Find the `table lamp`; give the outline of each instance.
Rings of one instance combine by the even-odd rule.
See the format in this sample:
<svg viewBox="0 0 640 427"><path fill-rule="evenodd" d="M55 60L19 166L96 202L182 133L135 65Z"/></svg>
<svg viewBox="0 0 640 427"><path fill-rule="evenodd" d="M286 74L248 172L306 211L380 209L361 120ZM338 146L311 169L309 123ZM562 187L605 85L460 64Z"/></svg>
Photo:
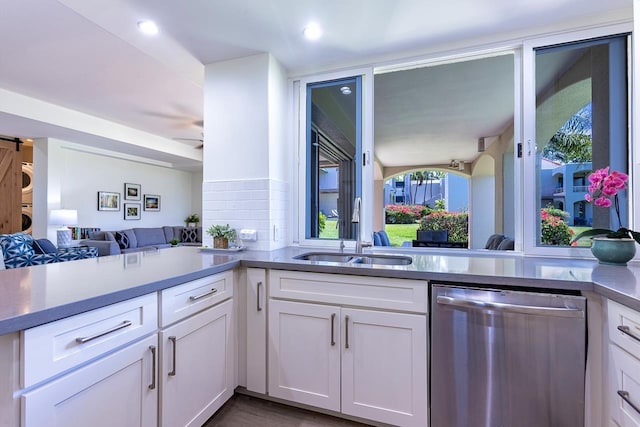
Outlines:
<svg viewBox="0 0 640 427"><path fill-rule="evenodd" d="M78 221L77 210L61 209L50 210L50 223L53 225L60 225L61 227L57 229L57 246L60 248L67 248L72 245L71 234L71 230L66 226L72 225L76 225Z"/></svg>

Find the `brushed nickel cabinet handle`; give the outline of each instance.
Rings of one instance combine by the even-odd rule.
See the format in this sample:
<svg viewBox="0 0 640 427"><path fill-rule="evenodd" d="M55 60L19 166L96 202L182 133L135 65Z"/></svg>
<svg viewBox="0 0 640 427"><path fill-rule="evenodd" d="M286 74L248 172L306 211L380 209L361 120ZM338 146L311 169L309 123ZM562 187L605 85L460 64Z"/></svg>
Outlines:
<svg viewBox="0 0 640 427"><path fill-rule="evenodd" d="M261 298L260 297L260 290L262 286L262 281L261 281L257 283L256 294L257 295L256 302L256 307L257 311L262 311L262 308L260 302Z"/></svg>
<svg viewBox="0 0 640 427"><path fill-rule="evenodd" d="M169 336L168 339L172 342L173 346L172 354L173 360L173 364L172 369L168 374L168 376L175 376L176 374L176 349L177 345L176 338L175 336Z"/></svg>
<svg viewBox="0 0 640 427"><path fill-rule="evenodd" d="M331 346L335 346L335 330L334 326L335 324L335 320L336 314L334 313L332 314L331 315Z"/></svg>
<svg viewBox="0 0 640 427"><path fill-rule="evenodd" d="M147 387L151 390L152 390L156 388L156 347L154 346L149 346L149 350L151 351L152 355L152 381L150 385Z"/></svg>
<svg viewBox="0 0 640 427"><path fill-rule="evenodd" d="M617 394L628 404L639 414L640 414L640 408L633 403L630 398L629 391L619 390L618 389Z"/></svg>
<svg viewBox="0 0 640 427"><path fill-rule="evenodd" d="M348 330L349 315L345 316L345 349L349 349L349 328Z"/></svg>
<svg viewBox="0 0 640 427"><path fill-rule="evenodd" d="M126 320L119 325L113 327L106 330L90 336L86 337L79 337L75 339L76 342L82 344L86 343L98 338L119 330L128 327L132 325L132 321Z"/></svg>
<svg viewBox="0 0 640 427"><path fill-rule="evenodd" d="M631 332L630 328L628 326L620 325L616 327L618 330L632 338L637 341L640 341L640 337Z"/></svg>
<svg viewBox="0 0 640 427"><path fill-rule="evenodd" d="M209 291L199 295L189 297L190 301L196 301L198 300L214 294L217 293L217 288L214 288Z"/></svg>

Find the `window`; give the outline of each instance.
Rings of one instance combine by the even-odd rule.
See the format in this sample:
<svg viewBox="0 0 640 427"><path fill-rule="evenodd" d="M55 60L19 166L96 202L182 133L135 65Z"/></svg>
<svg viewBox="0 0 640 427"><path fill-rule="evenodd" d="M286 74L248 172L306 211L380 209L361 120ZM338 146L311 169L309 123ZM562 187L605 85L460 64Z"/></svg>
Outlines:
<svg viewBox="0 0 640 427"><path fill-rule="evenodd" d="M583 202L588 184L588 175L594 170L609 166L613 169L628 173L628 35L617 35L576 42L535 48L535 202L536 222L535 245L539 247L569 246L572 235L591 227L615 229L621 226L608 209L595 208L592 204ZM628 225L628 195L623 191L620 202L623 225Z"/></svg>
<svg viewBox="0 0 640 427"><path fill-rule="evenodd" d="M356 77L312 83L308 83L306 89L306 139L305 232L305 239L355 239L355 226L351 221L355 197L361 197L362 179L361 167L362 163L361 96L361 77Z"/></svg>

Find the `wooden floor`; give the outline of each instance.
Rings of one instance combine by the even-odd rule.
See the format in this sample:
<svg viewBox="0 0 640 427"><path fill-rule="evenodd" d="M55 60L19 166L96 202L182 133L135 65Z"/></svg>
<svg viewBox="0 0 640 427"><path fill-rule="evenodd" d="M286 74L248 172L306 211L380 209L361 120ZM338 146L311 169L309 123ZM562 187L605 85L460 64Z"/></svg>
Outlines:
<svg viewBox="0 0 640 427"><path fill-rule="evenodd" d="M202 427L234 427L238 426L293 427L327 427L341 427L345 426L352 427L362 427L366 425L359 423L280 404L249 396L236 394Z"/></svg>

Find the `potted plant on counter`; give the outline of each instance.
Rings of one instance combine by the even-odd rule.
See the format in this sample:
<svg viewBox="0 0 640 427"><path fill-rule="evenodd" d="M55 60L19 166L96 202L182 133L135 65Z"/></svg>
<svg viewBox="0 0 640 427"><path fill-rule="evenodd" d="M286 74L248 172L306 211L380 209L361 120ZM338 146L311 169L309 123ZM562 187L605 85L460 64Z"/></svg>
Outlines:
<svg viewBox="0 0 640 427"><path fill-rule="evenodd" d="M230 227L228 223L225 225L213 225L209 227L206 231L213 239L213 244L214 248L224 249L228 249L229 245L229 241L236 241L236 230Z"/></svg>
<svg viewBox="0 0 640 427"><path fill-rule="evenodd" d="M621 220L618 192L626 190L627 175L621 172L615 171L610 172L608 166L590 173L588 178L589 182L588 192L585 196L586 201L593 202L595 206L602 208L614 208L619 228L615 230L595 228L584 231L573 238L572 243L582 238L591 237L591 251L601 264L626 265L627 261L632 259L636 251L635 244L640 242L640 233L623 227Z"/></svg>
<svg viewBox="0 0 640 427"><path fill-rule="evenodd" d="M200 221L199 215L194 213L185 218L185 223L187 227L197 227L197 225Z"/></svg>

